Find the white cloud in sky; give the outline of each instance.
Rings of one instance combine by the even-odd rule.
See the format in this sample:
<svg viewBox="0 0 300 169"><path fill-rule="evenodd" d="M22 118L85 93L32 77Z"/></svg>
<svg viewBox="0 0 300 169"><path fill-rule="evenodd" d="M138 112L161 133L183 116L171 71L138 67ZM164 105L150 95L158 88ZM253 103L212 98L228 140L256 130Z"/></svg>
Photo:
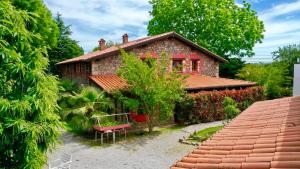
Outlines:
<svg viewBox="0 0 300 169"><path fill-rule="evenodd" d="M290 44L300 43L300 18L292 15L300 12L300 0L289 3L283 3L275 5L269 9L257 13L259 17L264 23L266 32L265 33L265 37L262 44L256 44L254 50L256 54L253 58L247 59L245 60L250 61L265 61L270 62L272 59L271 52L272 52L278 49L278 47Z"/></svg>
<svg viewBox="0 0 300 169"><path fill-rule="evenodd" d="M137 38L147 36L147 24L150 19L149 11L151 7L147 0L64 0L45 0L46 4L52 12L54 14L58 12L62 13L63 18L67 24L71 24L73 33L72 38L79 41L79 43L85 50L87 52L91 51L93 47L97 46L98 40L102 38L115 41L120 43L122 34L128 33L131 40ZM271 61L271 52L275 50L280 46L300 42L300 19L298 16L300 13L300 0L296 0L296 1L289 3L284 2L279 4L270 4L270 8L262 11L258 11L258 15L265 25L265 38L262 44L257 44L254 49L256 54L253 59L248 59L248 61L259 60L266 60ZM260 0L251 0L252 3L264 3Z"/></svg>
<svg viewBox="0 0 300 169"><path fill-rule="evenodd" d="M66 24L72 24L73 38L79 41L80 45L84 48L86 52L91 51L93 47L97 45L99 39L103 38L107 40L120 41L121 37L125 33L129 33L129 36L139 37L147 35L146 25L150 18L149 12L150 6L147 0L72 0L74 1L66 0L45 0L46 4L52 12L54 14L58 12L62 14L63 19L65 20Z"/></svg>

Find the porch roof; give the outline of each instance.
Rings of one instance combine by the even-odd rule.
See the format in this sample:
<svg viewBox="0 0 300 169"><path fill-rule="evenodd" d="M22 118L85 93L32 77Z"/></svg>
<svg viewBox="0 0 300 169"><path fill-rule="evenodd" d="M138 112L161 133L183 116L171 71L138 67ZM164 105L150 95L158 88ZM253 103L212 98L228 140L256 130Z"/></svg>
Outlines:
<svg viewBox="0 0 300 169"><path fill-rule="evenodd" d="M219 89L233 87L248 87L256 85L256 83L242 80L236 80L232 79L222 78L207 76L196 74L189 74L186 80L185 81L185 89L190 91L191 90L200 90ZM110 74L106 75L94 75L90 76L91 81L107 92L111 92L115 90L124 89L128 88L129 86L124 79L115 74Z"/></svg>

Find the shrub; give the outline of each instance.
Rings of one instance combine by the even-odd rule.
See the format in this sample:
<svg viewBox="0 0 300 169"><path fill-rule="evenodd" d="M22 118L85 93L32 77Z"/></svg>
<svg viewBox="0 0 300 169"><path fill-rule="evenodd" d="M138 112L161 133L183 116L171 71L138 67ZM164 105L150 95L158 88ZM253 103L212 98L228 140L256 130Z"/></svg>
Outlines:
<svg viewBox="0 0 300 169"><path fill-rule="evenodd" d="M229 97L236 101L237 103L237 108L241 110L241 111L246 109L249 106L256 101L264 100L265 99L264 94L264 88L262 87L250 87L245 89L233 90L211 91L204 91L197 93L190 94L191 97L195 100L195 104L193 109L192 118L194 121L199 122L205 122L209 121L222 120L226 117L222 103L225 97Z"/></svg>
<svg viewBox="0 0 300 169"><path fill-rule="evenodd" d="M225 114L225 118L228 122L231 118L232 119L237 116L240 112L241 111L237 108L237 104L236 101L229 97L225 97L222 103L222 105L224 109Z"/></svg>
<svg viewBox="0 0 300 169"><path fill-rule="evenodd" d="M190 136L189 134L188 140L194 142L202 142L208 139L214 134L223 128L225 126L214 126L216 127L211 127L198 131L193 132Z"/></svg>
<svg viewBox="0 0 300 169"><path fill-rule="evenodd" d="M60 91L61 92L67 93L71 93L73 94L79 91L80 91L80 89L76 83L75 82L68 79L61 79L59 83Z"/></svg>
<svg viewBox="0 0 300 169"><path fill-rule="evenodd" d="M286 63L282 62L274 62L270 64L248 64L243 68L242 68L237 76L241 78L242 79L257 82L258 85L264 86L265 90L265 94L268 99L273 99L291 95L292 79L289 75L288 66Z"/></svg>
<svg viewBox="0 0 300 169"><path fill-rule="evenodd" d="M91 131L93 125L95 121L94 116L99 115L105 115L104 111L105 112L110 112L114 110L113 102L107 97L106 97L104 92L91 87L84 87L78 94L76 93L70 94L69 92L61 94L61 97L58 103L61 109L59 113L62 119L67 122L68 126L73 130L80 133L84 132Z"/></svg>
<svg viewBox="0 0 300 169"><path fill-rule="evenodd" d="M180 123L185 122L189 122L193 123L192 115L193 109L195 103L194 99L190 96L188 95L184 95L186 96L179 100L181 101L176 102L175 109L175 115L174 113L175 122Z"/></svg>

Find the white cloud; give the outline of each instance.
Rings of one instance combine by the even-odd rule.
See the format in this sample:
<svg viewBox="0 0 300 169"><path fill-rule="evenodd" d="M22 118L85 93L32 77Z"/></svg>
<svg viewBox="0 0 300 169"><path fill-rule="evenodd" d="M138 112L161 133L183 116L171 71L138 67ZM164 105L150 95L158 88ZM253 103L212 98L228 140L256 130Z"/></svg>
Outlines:
<svg viewBox="0 0 300 169"><path fill-rule="evenodd" d="M145 23L149 21L150 17L149 13L150 5L147 0L76 0L71 1L69 0L45 0L46 4L54 14L58 12L62 13L62 15L67 24L72 24L72 29L73 33L72 37L79 41L82 46L84 47L85 51L89 51L97 45L97 41L101 38L104 38L108 40L119 41L123 33L131 33L129 31L134 31L134 36L141 37L147 35ZM130 30L130 28L134 28L136 30Z"/></svg>
<svg viewBox="0 0 300 169"><path fill-rule="evenodd" d="M269 20L275 18L275 17L287 14L294 12L296 12L300 10L300 0L297 0L297 1L290 3L285 3L273 6L274 7L261 13L260 17L264 20Z"/></svg>
<svg viewBox="0 0 300 169"><path fill-rule="evenodd" d="M133 39L146 36L147 32L147 23L151 18L149 14L151 7L147 0L65 0L45 0L45 3L54 14L58 12L62 13L64 21L68 24L72 24L73 38L80 41L80 45L84 47L85 51L87 52L97 45L100 38L120 42L122 34L129 33L129 38ZM283 3L274 5L270 4L271 8L258 12L259 18L264 21L266 31L265 34L265 38L262 44L257 44L254 49L257 55L253 58L271 58L271 52L275 50L280 46L293 43L299 43L300 31L300 20L297 15L300 11L300 0L289 3ZM251 0L250 3L264 3L260 0ZM240 6L243 4L235 3Z"/></svg>
<svg viewBox="0 0 300 169"><path fill-rule="evenodd" d="M259 18L264 22L266 32L265 33L265 38L262 44L257 44L254 49L256 55L252 58L247 60L251 62L252 60L259 61L266 61L268 62L272 60L271 52L275 51L279 47L290 44L300 43L299 36L300 38L300 21L299 17L291 17L293 13L300 12L300 0L290 3L286 3L275 5L270 9L262 11L258 13Z"/></svg>

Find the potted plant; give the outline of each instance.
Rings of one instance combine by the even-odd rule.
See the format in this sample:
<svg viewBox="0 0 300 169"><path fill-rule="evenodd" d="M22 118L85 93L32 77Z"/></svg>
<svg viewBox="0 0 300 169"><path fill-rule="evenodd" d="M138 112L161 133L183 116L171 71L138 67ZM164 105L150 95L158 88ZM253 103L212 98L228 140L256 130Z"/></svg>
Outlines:
<svg viewBox="0 0 300 169"><path fill-rule="evenodd" d="M132 119L136 122L146 122L148 120L148 116L147 115L144 111L144 110L140 105L139 101L136 99L132 98L128 98L124 103L125 103L125 105L129 110L130 115Z"/></svg>

